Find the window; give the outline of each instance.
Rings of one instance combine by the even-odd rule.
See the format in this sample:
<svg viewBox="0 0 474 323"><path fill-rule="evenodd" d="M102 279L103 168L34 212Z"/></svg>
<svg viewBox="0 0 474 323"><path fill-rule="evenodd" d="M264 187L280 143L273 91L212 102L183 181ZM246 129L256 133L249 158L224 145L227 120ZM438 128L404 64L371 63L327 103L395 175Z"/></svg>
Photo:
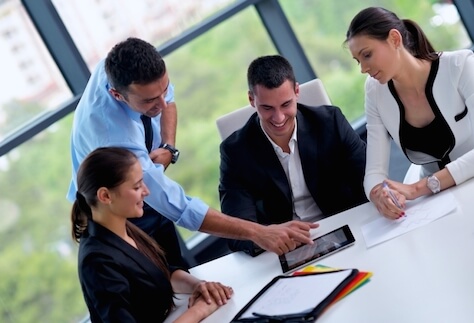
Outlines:
<svg viewBox="0 0 474 323"><path fill-rule="evenodd" d="M11 0L0 3L0 46L2 50L2 58L0 62L0 68L3 77L0 78L0 86L2 90L0 96L0 142L15 130L26 125L33 120L54 108L57 103L72 96L59 72L23 8L19 0Z"/></svg>
<svg viewBox="0 0 474 323"><path fill-rule="evenodd" d="M423 29L437 50L450 50L470 47L472 44L460 19L456 8L451 1L438 1L426 0L413 2L400 0L378 1L366 1L301 0L296 4L291 0L281 0L280 2L317 75L321 78L334 105L339 106L351 122L364 114L364 84L366 76L360 73L359 67L352 58L348 49L343 46L346 31L353 17L362 9L371 6L381 6L393 11L402 19L407 18L416 21Z"/></svg>
<svg viewBox="0 0 474 323"><path fill-rule="evenodd" d="M140 1L118 0L104 0L100 1L84 0L52 0L55 7L87 64L91 70L101 58L102 59L115 44L131 36L138 37L158 46L206 17L231 2L231 0L193 1L181 1L178 6L174 0L144 0Z"/></svg>
<svg viewBox="0 0 474 323"><path fill-rule="evenodd" d="M276 52L261 23L252 6L241 12L210 30L196 39L165 57L171 81L175 84L175 97L178 109L178 123L177 144L181 152L179 163L167 169L167 174L181 184L189 195L199 197L216 209L220 210L218 195L219 165L220 158L219 151L220 140L215 122L217 117L248 104L247 91L246 70L251 61L258 56ZM185 236L191 234L179 228Z"/></svg>

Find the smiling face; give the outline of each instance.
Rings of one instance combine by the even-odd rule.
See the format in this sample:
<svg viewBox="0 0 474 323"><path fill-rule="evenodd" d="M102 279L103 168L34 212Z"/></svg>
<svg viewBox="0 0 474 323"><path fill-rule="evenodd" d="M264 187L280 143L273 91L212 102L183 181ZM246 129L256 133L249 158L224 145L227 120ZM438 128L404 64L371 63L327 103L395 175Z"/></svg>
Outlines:
<svg viewBox="0 0 474 323"><path fill-rule="evenodd" d="M139 162L137 160L131 167L126 177L126 180L116 188L110 189L110 202L109 206L112 213L125 218L135 218L143 216L143 208L144 198L149 195L149 191L143 180L143 175L142 168Z"/></svg>
<svg viewBox="0 0 474 323"><path fill-rule="evenodd" d="M253 90L253 93L249 92L249 100L252 106L256 108L259 117L265 131L275 143L285 142L287 144L293 132L295 125L295 119L297 111L297 100L299 93L299 88L298 84L293 85L290 80L286 80L282 85L276 88L269 89L261 85L256 85Z"/></svg>
<svg viewBox="0 0 474 323"><path fill-rule="evenodd" d="M165 75L157 80L147 84L139 84L133 83L128 86L127 94L122 94L114 89L109 90L115 99L124 102L133 110L149 117L155 117L160 114L167 105L165 98L168 90L169 80L167 73Z"/></svg>
<svg viewBox="0 0 474 323"><path fill-rule="evenodd" d="M360 65L361 69L361 73L366 73L377 80L383 85L396 76L398 60L399 60L400 46L395 40L392 34L384 41L379 40L363 35L352 37L348 42L349 48L353 57Z"/></svg>

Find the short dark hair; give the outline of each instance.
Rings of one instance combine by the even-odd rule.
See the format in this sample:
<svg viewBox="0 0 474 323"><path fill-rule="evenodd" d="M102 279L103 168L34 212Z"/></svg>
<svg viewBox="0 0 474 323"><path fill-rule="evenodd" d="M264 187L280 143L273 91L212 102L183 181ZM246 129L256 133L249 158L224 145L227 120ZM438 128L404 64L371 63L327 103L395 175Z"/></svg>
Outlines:
<svg viewBox="0 0 474 323"><path fill-rule="evenodd" d="M431 61L436 60L439 55L435 50L419 25L414 21L407 19L401 19L394 13L386 9L379 7L369 7L359 12L352 20L346 34L345 44L352 38L356 36L366 36L383 41L387 40L390 30L395 29L399 31L402 36L404 46L414 57Z"/></svg>
<svg viewBox="0 0 474 323"><path fill-rule="evenodd" d="M110 85L123 95L127 95L128 87L131 83L139 84L148 84L161 78L166 72L166 68L164 60L156 48L146 41L136 38L130 37L114 46L107 56L105 62L105 69Z"/></svg>
<svg viewBox="0 0 474 323"><path fill-rule="evenodd" d="M254 89L256 85L261 85L269 89L280 87L287 79L295 86L296 81L293 69L288 60L282 56L278 55L269 55L267 56L262 56L252 61L248 68L247 75L248 86L250 92L254 93Z"/></svg>

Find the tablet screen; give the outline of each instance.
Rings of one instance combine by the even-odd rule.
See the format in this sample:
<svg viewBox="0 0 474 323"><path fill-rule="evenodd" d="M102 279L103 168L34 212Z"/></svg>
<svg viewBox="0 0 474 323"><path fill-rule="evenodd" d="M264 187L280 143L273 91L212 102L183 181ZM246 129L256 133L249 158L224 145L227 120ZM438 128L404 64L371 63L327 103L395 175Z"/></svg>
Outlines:
<svg viewBox="0 0 474 323"><path fill-rule="evenodd" d="M334 253L335 252L351 245L354 244L355 240L350 230L348 224L313 240L315 244L311 245L302 245L294 250L280 256L280 263L284 273L295 270L304 266L311 262Z"/></svg>

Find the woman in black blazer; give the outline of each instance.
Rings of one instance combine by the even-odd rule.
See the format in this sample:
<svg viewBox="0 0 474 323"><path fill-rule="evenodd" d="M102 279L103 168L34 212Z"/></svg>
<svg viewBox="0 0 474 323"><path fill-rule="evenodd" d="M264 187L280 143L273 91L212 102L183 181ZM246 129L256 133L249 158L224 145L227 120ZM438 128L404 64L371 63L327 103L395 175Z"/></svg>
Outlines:
<svg viewBox="0 0 474 323"><path fill-rule="evenodd" d="M174 293L191 293L188 309L175 322L198 322L208 316L231 297L233 289L216 282L208 282L199 280L181 268L167 266L163 251L156 242L126 219L142 217L143 211L143 199L150 193L143 181L142 169L135 155L124 148L99 148L92 152L83 162L77 175L78 190L71 214L73 239L79 243L78 271L82 290L92 322L163 322L174 305L173 298Z"/></svg>

